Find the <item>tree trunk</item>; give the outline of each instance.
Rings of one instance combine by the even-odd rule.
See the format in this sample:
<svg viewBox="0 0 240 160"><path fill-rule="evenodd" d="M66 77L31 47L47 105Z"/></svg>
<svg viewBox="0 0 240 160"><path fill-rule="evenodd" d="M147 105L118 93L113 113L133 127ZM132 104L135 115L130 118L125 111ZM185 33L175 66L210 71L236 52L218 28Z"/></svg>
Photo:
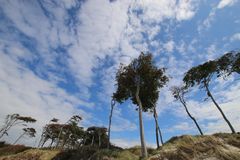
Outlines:
<svg viewBox="0 0 240 160"><path fill-rule="evenodd" d="M21 134L13 144L15 144L27 133L25 132L22 134Z"/></svg>
<svg viewBox="0 0 240 160"><path fill-rule="evenodd" d="M94 142L94 136L93 134L91 145L92 146Z"/></svg>
<svg viewBox="0 0 240 160"><path fill-rule="evenodd" d="M192 116L188 110L187 105L186 107L186 102L182 99L180 97L180 101L183 105L189 117L193 120L199 131L202 136L203 134L203 133L195 118Z"/></svg>
<svg viewBox="0 0 240 160"><path fill-rule="evenodd" d="M142 105L141 101L139 97L139 93L140 89L139 85L137 85L136 95L136 99L138 104L139 116L139 120L140 132L141 148L142 158L144 158L148 157L147 149L146 146L144 136L144 129L142 117Z"/></svg>
<svg viewBox="0 0 240 160"><path fill-rule="evenodd" d="M101 143L101 135L99 133L98 137L99 135L99 145L98 143L100 149Z"/></svg>
<svg viewBox="0 0 240 160"><path fill-rule="evenodd" d="M233 127L230 122L226 117L224 113L213 97L209 89L207 84L205 83L204 83L207 93L207 94L211 99L217 108L220 112L226 122L230 128L232 132L232 133L236 133Z"/></svg>
<svg viewBox="0 0 240 160"><path fill-rule="evenodd" d="M54 139L51 139L51 142L49 146L51 148L54 141Z"/></svg>
<svg viewBox="0 0 240 160"><path fill-rule="evenodd" d="M12 122L11 119L9 123L8 121L7 124L1 129L0 134L1 132L0 139L6 134L7 134L7 131L14 125L17 120L13 120Z"/></svg>
<svg viewBox="0 0 240 160"><path fill-rule="evenodd" d="M158 148L161 146L159 145L159 141L158 132L160 137L161 143L163 146L163 140L162 135L158 122L157 118L158 118L156 110L156 106L154 103L154 114L155 124L156 130L155 128L156 134L157 148Z"/></svg>
<svg viewBox="0 0 240 160"><path fill-rule="evenodd" d="M110 133L111 129L112 116L115 103L115 102L113 99L111 102L111 109L109 117L109 121L108 134L108 143L107 147L109 150L110 146L110 135L111 131Z"/></svg>

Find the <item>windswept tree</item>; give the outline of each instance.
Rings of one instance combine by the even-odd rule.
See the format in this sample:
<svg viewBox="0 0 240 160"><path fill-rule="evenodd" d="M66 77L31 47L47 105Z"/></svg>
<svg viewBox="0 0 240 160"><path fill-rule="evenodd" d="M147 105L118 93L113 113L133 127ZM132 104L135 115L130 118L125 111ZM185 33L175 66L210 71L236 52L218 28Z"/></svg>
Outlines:
<svg viewBox="0 0 240 160"><path fill-rule="evenodd" d="M185 72L185 77L183 78L184 84L185 82L186 87L192 87L198 85L200 85L200 88L205 88L206 91L208 96L209 96L217 108L220 112L226 122L230 128L233 134L235 131L232 125L225 115L224 113L218 104L210 91L209 86L210 82L213 77L217 72L218 68L218 65L216 61L209 61L202 64L201 65L191 68L186 74Z"/></svg>
<svg viewBox="0 0 240 160"><path fill-rule="evenodd" d="M75 115L73 116L64 124L62 126L58 135L56 147L59 147L59 144L61 140L60 138L63 133L65 133L66 134L68 126L67 128L68 123L69 124L75 123L78 124L82 119L83 118L78 115ZM65 139L64 142L62 144L62 149L65 143Z"/></svg>
<svg viewBox="0 0 240 160"><path fill-rule="evenodd" d="M222 76L226 77L232 74L232 73L236 73L240 74L240 54L239 50L238 52L234 51L230 51L232 52L229 52L225 54L216 60L215 60L217 64L217 77Z"/></svg>
<svg viewBox="0 0 240 160"><path fill-rule="evenodd" d="M106 148L108 144L108 137L106 133L107 133L107 128L103 127L91 126L93 127L89 127L86 132L85 136L86 142L85 140L84 145L87 145L96 146L100 148Z"/></svg>
<svg viewBox="0 0 240 160"><path fill-rule="evenodd" d="M54 124L58 123L59 120L55 118L54 118L50 120L49 123L46 124L43 128L43 129L40 140L38 146L39 147L43 147L47 140L50 139L52 140L49 147L51 147L56 137L57 138L55 135L54 137L52 133L54 132L53 131L52 126L54 126ZM58 136L58 133L57 134Z"/></svg>
<svg viewBox="0 0 240 160"><path fill-rule="evenodd" d="M109 116L109 120L108 133L108 143L107 147L109 150L110 145L110 141L111 129L111 124L112 120L113 110L115 105L115 101L112 97L111 104L110 112Z"/></svg>
<svg viewBox="0 0 240 160"><path fill-rule="evenodd" d="M141 156L144 158L148 156L145 142L144 133L144 129L142 117L142 111L146 112L153 110L154 105L158 98L159 93L158 89L162 87L166 82L168 78L164 74L165 69L158 69L154 64L151 54L147 54L141 53L139 57L135 59L127 66L121 65L116 75L117 89L113 97L117 102L122 103L128 99L131 99L132 102L138 106L139 120L140 135L141 145Z"/></svg>
<svg viewBox="0 0 240 160"><path fill-rule="evenodd" d="M16 144L20 139L26 135L30 137L35 137L36 131L34 128L23 128L23 132L16 140L13 144Z"/></svg>
<svg viewBox="0 0 240 160"><path fill-rule="evenodd" d="M190 113L187 107L186 100L185 102L185 97L184 97L187 92L186 88L184 87L179 87L175 86L171 88L172 93L175 99L180 101L184 107L186 112L187 112L188 116L192 119L201 135L203 135L203 133L199 125L196 120Z"/></svg>
<svg viewBox="0 0 240 160"><path fill-rule="evenodd" d="M18 114L10 114L12 115L7 115L6 117L4 126L1 128L0 133L0 137L1 139L4 135L8 135L8 131L9 131L11 127L22 124L31 123L37 122L35 121L37 120L31 117L21 116Z"/></svg>

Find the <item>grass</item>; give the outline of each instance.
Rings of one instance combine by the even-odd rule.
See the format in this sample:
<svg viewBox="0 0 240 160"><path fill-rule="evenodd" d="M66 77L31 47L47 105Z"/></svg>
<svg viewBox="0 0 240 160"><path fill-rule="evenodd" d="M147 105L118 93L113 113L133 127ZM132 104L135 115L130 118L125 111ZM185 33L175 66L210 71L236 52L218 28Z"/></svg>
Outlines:
<svg viewBox="0 0 240 160"><path fill-rule="evenodd" d="M174 137L167 142L166 143L161 149L157 151L154 156L150 157L149 160L162 160L166 159L171 160L183 160L202 159L211 158L221 160L240 160L240 151L239 142L240 144L239 138L240 134L223 134L219 133L212 136L208 135L202 136L189 136L187 135L178 137Z"/></svg>
<svg viewBox="0 0 240 160"><path fill-rule="evenodd" d="M28 150L15 154L6 156L2 156L1 155L0 160L50 160L56 156L60 151L58 150L49 150L33 149L28 149Z"/></svg>
<svg viewBox="0 0 240 160"><path fill-rule="evenodd" d="M149 156L148 160L200 160L209 159L226 160L240 160L240 134L235 134L217 133L219 134L200 136L192 136L186 135L178 137L173 137L168 141L159 149L148 149ZM65 150L65 151L46 149L35 149L21 145L16 145L0 144L0 160L139 160L140 158L141 148L138 146L126 149L123 149L116 147L109 150L107 149L100 149L96 147L90 146L86 146L81 148L77 150Z"/></svg>

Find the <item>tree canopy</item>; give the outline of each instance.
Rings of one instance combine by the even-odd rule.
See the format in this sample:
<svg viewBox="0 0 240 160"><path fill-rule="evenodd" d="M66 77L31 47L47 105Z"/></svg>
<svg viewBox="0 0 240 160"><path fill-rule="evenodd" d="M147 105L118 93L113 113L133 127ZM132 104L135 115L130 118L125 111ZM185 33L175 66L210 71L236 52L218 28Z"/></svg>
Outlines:
<svg viewBox="0 0 240 160"><path fill-rule="evenodd" d="M117 91L113 94L113 98L118 102L121 103L130 98L134 104L138 105L135 95L137 88L137 84L138 86L139 84L140 88L139 96L142 102L143 110L144 111L148 111L152 109L153 107L153 103L155 104L159 96L159 91L158 89L164 86L168 80L168 77L164 74L165 72L165 68L157 68L154 64L153 59L151 54L147 54L141 53L139 57L135 59L127 66L125 66L121 65L120 68L117 73L116 77L117 85Z"/></svg>

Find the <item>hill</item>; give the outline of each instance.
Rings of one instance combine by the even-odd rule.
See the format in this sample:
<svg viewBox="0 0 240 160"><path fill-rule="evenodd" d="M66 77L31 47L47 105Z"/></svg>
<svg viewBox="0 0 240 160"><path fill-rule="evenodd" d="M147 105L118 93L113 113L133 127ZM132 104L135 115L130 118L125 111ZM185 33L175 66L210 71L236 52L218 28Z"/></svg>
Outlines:
<svg viewBox="0 0 240 160"><path fill-rule="evenodd" d="M240 134L236 134L218 133L219 134L200 136L195 136L185 135L177 137L173 137L168 141L159 149L148 149L149 155L148 160L240 160ZM5 145L0 147L0 160L51 160L49 159L58 160L138 160L140 153L140 147L135 147L127 149L115 148L110 150L104 149L100 149L90 146L82 148L78 150L71 150L65 151L46 149L37 149L25 147L18 145L13 146L9 145Z"/></svg>

